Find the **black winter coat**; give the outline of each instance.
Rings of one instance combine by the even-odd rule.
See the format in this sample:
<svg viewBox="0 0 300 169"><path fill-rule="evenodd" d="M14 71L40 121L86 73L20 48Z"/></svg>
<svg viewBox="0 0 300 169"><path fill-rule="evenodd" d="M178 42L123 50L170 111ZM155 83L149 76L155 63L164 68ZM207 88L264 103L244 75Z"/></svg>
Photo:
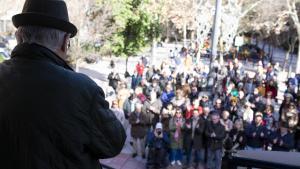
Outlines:
<svg viewBox="0 0 300 169"><path fill-rule="evenodd" d="M192 148L198 150L204 148L204 138L205 126L206 122L204 118L200 116L195 128L194 133L194 138L192 138L192 134L193 130L192 131L193 122L193 118L188 119L186 122L191 124L191 128L187 128L185 124L184 128L184 141L185 141L184 145L185 149L188 149L192 143L194 143L193 144Z"/></svg>
<svg viewBox="0 0 300 169"><path fill-rule="evenodd" d="M267 130L265 126L261 125L257 126L254 124L250 125L245 128L245 131L247 139L247 145L253 148L263 148L268 135L267 134ZM253 136L254 132L257 135ZM263 133L263 137L262 138L261 133Z"/></svg>
<svg viewBox="0 0 300 169"><path fill-rule="evenodd" d="M208 149L209 148L213 150L222 149L223 147L223 142L226 136L226 133L225 128L220 122L216 124L214 124L210 121L209 121L205 124L207 124L205 131L205 134L207 138ZM211 134L214 132L216 135L216 137L211 137Z"/></svg>
<svg viewBox="0 0 300 169"><path fill-rule="evenodd" d="M100 169L99 159L104 158L109 158L119 154L124 144L126 137L122 124L118 121L113 112L109 110L109 104L105 101L103 91L91 79L84 75L75 72L60 58L54 53L48 49L39 45L25 43L17 46L12 53L12 58L0 65L0 148L1 156L0 160L1 168L6 169Z"/></svg>

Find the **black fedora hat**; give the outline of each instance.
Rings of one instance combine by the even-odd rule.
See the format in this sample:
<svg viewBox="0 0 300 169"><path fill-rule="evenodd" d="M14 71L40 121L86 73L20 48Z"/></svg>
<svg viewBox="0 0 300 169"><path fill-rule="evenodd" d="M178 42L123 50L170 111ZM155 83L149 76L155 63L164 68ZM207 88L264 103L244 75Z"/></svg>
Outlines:
<svg viewBox="0 0 300 169"><path fill-rule="evenodd" d="M69 22L69 18L66 3L62 0L26 0L21 14L18 14L12 17L12 20L15 27L31 25L48 27L57 29L71 34L71 38L72 37L76 36L77 30L76 26Z"/></svg>

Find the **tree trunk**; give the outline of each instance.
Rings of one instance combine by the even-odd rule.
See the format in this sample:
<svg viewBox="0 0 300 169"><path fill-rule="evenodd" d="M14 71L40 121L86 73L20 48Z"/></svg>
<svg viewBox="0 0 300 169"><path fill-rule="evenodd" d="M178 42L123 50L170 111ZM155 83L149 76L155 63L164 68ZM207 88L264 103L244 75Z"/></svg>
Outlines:
<svg viewBox="0 0 300 169"><path fill-rule="evenodd" d="M300 57L299 59L300 55L300 43L298 43L298 53L297 58L296 71L295 70L296 74L300 73ZM300 36L297 38L300 39Z"/></svg>
<svg viewBox="0 0 300 169"><path fill-rule="evenodd" d="M219 63L222 67L224 63L223 55L224 51L223 39L223 35L220 36L219 46L220 44L220 48Z"/></svg>
<svg viewBox="0 0 300 169"><path fill-rule="evenodd" d="M187 39L186 40L187 36L187 26L186 21L184 21L183 30L183 39L184 47L187 47L186 41Z"/></svg>
<svg viewBox="0 0 300 169"><path fill-rule="evenodd" d="M169 23L170 22L166 21L166 37L165 41L167 44L170 40L169 35L170 34L169 31Z"/></svg>
<svg viewBox="0 0 300 169"><path fill-rule="evenodd" d="M195 31L193 29L191 32L191 37L189 38L193 41L192 42L195 40Z"/></svg>
<svg viewBox="0 0 300 169"><path fill-rule="evenodd" d="M265 52L265 48L266 44L265 40L263 40L263 44L262 48L263 52Z"/></svg>
<svg viewBox="0 0 300 169"><path fill-rule="evenodd" d="M286 53L284 62L283 69L285 72L286 68L288 62L291 49L291 44L289 44L288 47L288 49Z"/></svg>
<svg viewBox="0 0 300 169"><path fill-rule="evenodd" d="M156 42L154 38L152 41L152 44L151 53L152 57L151 64L155 65L156 60L156 56L155 58L156 54L155 50L156 48Z"/></svg>

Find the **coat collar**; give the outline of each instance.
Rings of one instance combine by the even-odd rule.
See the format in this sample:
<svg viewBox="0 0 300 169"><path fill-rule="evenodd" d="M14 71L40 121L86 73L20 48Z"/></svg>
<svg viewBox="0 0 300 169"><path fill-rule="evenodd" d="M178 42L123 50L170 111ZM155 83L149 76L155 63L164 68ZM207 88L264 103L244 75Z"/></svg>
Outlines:
<svg viewBox="0 0 300 169"><path fill-rule="evenodd" d="M49 49L43 46L39 45L35 43L29 44L31 43L24 43L17 45L12 52L11 57L12 59L17 58L23 58L35 60L46 60L51 62L55 64L56 65L63 67L66 69L73 71L73 70L65 61L52 51Z"/></svg>

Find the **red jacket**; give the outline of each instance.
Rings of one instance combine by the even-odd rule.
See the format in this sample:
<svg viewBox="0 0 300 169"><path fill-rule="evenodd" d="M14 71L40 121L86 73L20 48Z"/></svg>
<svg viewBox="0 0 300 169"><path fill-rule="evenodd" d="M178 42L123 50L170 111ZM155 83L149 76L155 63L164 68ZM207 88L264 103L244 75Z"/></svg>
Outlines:
<svg viewBox="0 0 300 169"><path fill-rule="evenodd" d="M277 96L277 87L268 85L266 85L266 90L265 94L266 92L265 97L266 97L268 92L271 91L272 93L272 98L276 98Z"/></svg>
<svg viewBox="0 0 300 169"><path fill-rule="evenodd" d="M136 70L139 76L143 76L144 69L144 65L142 64L137 64L136 66Z"/></svg>
<svg viewBox="0 0 300 169"><path fill-rule="evenodd" d="M192 106L188 108L186 112L185 117L186 119L190 119L192 117L194 109L195 109L194 106ZM202 112L202 108L200 105L198 108L199 113L201 114Z"/></svg>

